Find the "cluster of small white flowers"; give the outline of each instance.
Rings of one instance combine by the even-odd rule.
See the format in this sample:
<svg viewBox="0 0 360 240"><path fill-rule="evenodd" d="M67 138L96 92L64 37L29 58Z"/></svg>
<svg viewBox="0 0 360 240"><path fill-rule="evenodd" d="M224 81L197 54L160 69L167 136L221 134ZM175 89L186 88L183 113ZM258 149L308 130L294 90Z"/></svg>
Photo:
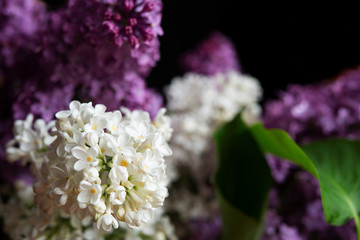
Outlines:
<svg viewBox="0 0 360 240"><path fill-rule="evenodd" d="M173 227L168 218L163 216L161 210L155 212L154 218L148 223L141 228L137 228L131 229L127 228L126 223L120 223L120 229L111 232L107 232L101 229L92 228L92 222L91 217L87 217L80 221L76 215L67 215L61 211L51 213L51 215L45 214L37 208L33 201L33 194L32 186L18 180L15 184L15 189L12 190L13 195L4 202L0 201L0 217L3 221L3 230L10 239L56 240L65 239L94 240L102 240L108 237L111 239L137 240L145 239L162 240L177 240ZM1 194L9 196L9 193Z"/></svg>
<svg viewBox="0 0 360 240"><path fill-rule="evenodd" d="M99 240L104 239L105 233L106 232L91 228L91 218L87 217L81 221L75 216L67 216L58 212L48 215L43 213L34 203L32 186L25 183L20 180L16 180L14 192L17 194L11 196L6 202L2 204L2 209L0 216L3 220L4 225L3 229L11 239L31 239L42 240L47 239L51 240L64 239L82 239L86 240L95 239Z"/></svg>
<svg viewBox="0 0 360 240"><path fill-rule="evenodd" d="M19 205L19 211L9 217L2 214L1 218L6 219L7 231L14 239L20 238L39 239L51 235L51 239L100 239L109 234L113 234L111 230L121 225L120 233L127 239L148 233L165 236L159 229L163 221L159 210L168 194L167 187L169 180L165 172L166 167L164 157L173 154L167 143L172 135L169 117L165 115L165 109L161 109L152 122L147 112L136 110L132 112L125 108L121 110L124 115L119 111L106 112L106 107L100 104L93 107L91 103L83 103L72 101L69 110L57 112L56 116L58 120L47 123L40 119L33 122L33 116L29 115L26 120L19 120L15 122L14 132L15 136L7 145L8 160L13 161L21 159L26 163L30 163L32 173L37 181L33 187L34 193L30 203L25 203L20 196L1 206L10 213L14 205ZM92 228L92 218L97 229ZM147 223L142 228L135 228Z"/></svg>
<svg viewBox="0 0 360 240"><path fill-rule="evenodd" d="M207 148L209 139L212 135L215 129L221 124L232 119L242 109L244 121L250 124L258 121L261 111L258 102L262 94L262 90L258 81L254 78L234 71L231 71L225 74L221 73L214 76L207 76L190 73L181 78L175 78L167 90L168 109L172 117L172 125L175 132L171 142L174 153L173 158L193 161L193 157L198 158Z"/></svg>
<svg viewBox="0 0 360 240"><path fill-rule="evenodd" d="M56 137L50 135L49 132L54 130L55 125L55 121L51 121L47 123L42 119L38 119L33 123L34 118L32 114L29 114L25 120L19 120L15 121L14 126L14 134L15 138L8 142L6 147L7 157L8 161L12 162L21 159L24 164L29 163L34 163L37 168L40 168L45 156L49 149L49 147Z"/></svg>
<svg viewBox="0 0 360 240"><path fill-rule="evenodd" d="M256 79L238 72L231 71L226 73L221 73L214 76L207 76L190 73L182 77L175 78L167 89L167 99L168 103L167 107L172 117L172 125L174 133L170 143L173 153L168 165L170 171L174 175L181 175L183 179L178 179L177 188L172 190L171 204L168 204L170 208L174 208L178 212L186 219L200 217L208 217L217 211L214 192L210 186L209 179L214 170L215 160L212 138L214 132L219 125L234 118L239 111L242 111L242 117L246 123L251 124L259 120L261 109L258 103L262 95L262 90L260 84ZM188 181L183 181L184 178L188 179L192 179L192 189L197 189L193 193L189 190ZM178 201L180 195L185 201ZM202 200L206 199L207 204Z"/></svg>
<svg viewBox="0 0 360 240"><path fill-rule="evenodd" d="M138 227L152 219L154 210L162 206L165 198L169 194L166 187L167 181L164 157L171 155L171 150L168 145L167 141L171 134L170 124L162 109L153 124L147 112L136 110L132 112L126 109L121 110L126 113L123 117L120 111L106 112L106 106L98 104L94 108L91 103L80 103L74 100L70 105L70 110L61 111L56 114L57 120L55 133L57 138L51 146L52 151L47 155L47 161L44 162L41 171L43 179L34 185L35 197L35 203L39 205L44 212L51 213L55 206L61 207L64 212L70 214L75 213L81 219L86 216L93 216L97 227L108 231L119 226L119 221L125 222L130 227Z"/></svg>

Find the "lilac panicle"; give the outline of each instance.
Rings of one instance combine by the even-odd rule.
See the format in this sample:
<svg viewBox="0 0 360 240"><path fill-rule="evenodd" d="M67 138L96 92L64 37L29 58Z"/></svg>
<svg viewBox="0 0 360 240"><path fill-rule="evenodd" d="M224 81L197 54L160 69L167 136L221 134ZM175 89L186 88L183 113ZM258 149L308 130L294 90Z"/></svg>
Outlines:
<svg viewBox="0 0 360 240"><path fill-rule="evenodd" d="M359 90L360 92L360 68L359 68L342 73L335 81L312 85L305 86L295 85L290 85L287 91L280 93L280 100L271 101L266 104L265 109L264 123L268 126L286 129L293 138L299 142L306 142L317 139L321 139L329 137L339 137L360 138L360 110L358 106L360 99Z"/></svg>
<svg viewBox="0 0 360 240"><path fill-rule="evenodd" d="M235 47L231 41L225 36L218 32L214 32L206 39L202 42L196 47L183 55L180 61L180 63L185 72L193 72L208 75L214 75L218 73L224 73L230 70L234 70L241 71L241 67L238 59Z"/></svg>
<svg viewBox="0 0 360 240"><path fill-rule="evenodd" d="M104 66L109 61L117 61L120 71L132 71L139 72L146 75L159 59L159 46L158 37L164 33L160 25L161 19L162 2L159 0L121 0L107 1L103 0L70 0L66 7L53 12L49 14L49 28L42 39L42 45L46 47L42 50L44 55L49 57L58 56L64 57L65 53L73 52L67 57L68 61L76 61L71 59L79 56L74 52L81 53L80 57L86 55L89 62L82 62L90 67L98 65L101 60ZM62 64L66 63L67 61L63 61Z"/></svg>
<svg viewBox="0 0 360 240"><path fill-rule="evenodd" d="M360 139L360 110L359 106L360 98L360 68L352 70L348 70L332 81L306 86L290 85L286 91L280 93L279 99L267 102L265 106L264 123L267 127L285 129L297 143L301 143L333 137L345 137L351 139ZM356 233L353 220L340 227L330 226L325 220L321 202L320 189L317 181L314 177L285 161L272 157L267 160L277 181L272 198L277 199L269 207L277 210L283 222L297 229L304 239L329 239L333 240L344 239L356 240ZM267 225L271 224L268 219Z"/></svg>

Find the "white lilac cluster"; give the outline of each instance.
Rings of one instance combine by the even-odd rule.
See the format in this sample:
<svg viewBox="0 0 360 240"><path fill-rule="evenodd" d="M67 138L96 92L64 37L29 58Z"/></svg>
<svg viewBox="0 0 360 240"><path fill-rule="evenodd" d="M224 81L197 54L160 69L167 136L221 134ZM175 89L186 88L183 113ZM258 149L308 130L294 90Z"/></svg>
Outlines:
<svg viewBox="0 0 360 240"><path fill-rule="evenodd" d="M31 115L25 121L19 120L15 123L15 138L8 143L7 148L8 160L24 159L33 164L32 173L38 181L34 184L34 205L38 207L24 218L28 220L39 216L43 220L31 221L33 230L29 235L34 236L56 222L63 221L77 222L76 226L89 227L89 218L93 219L98 230L90 228L86 232L96 231L91 235L97 239L107 231L126 225L130 228L126 234L130 236L143 230L136 230L133 234L131 228L136 228L150 221L154 229L146 231L156 234L163 234L172 232L170 227L161 228L162 222L160 214L154 214L158 217L153 220L154 211L161 207L168 194L167 188L168 180L165 171L166 167L164 157L169 156L172 152L167 142L172 134L169 117L165 116L165 109L161 109L153 122L147 112L136 110L131 112L127 109L123 109L124 117L120 111L106 112L106 106L98 104L94 108L91 103L83 103L72 101L69 110L56 113L57 123L51 122L47 124L41 120L37 120L33 127Z"/></svg>
<svg viewBox="0 0 360 240"><path fill-rule="evenodd" d="M208 141L211 137L215 129L221 124L232 119L242 109L244 121L250 124L258 121L261 111L258 102L262 95L262 90L258 81L255 78L233 71L225 73L220 73L214 76L207 76L190 73L181 78L175 78L167 89L168 109L172 117L172 125L175 132L170 144L174 147L174 154L173 158L180 160L192 160L202 154L208 146Z"/></svg>
<svg viewBox="0 0 360 240"><path fill-rule="evenodd" d="M190 73L183 77L175 78L167 89L167 99L168 103L167 107L172 117L172 125L174 133L170 143L173 153L170 163L169 168L173 171L172 175L180 175L183 177L177 180L176 188L172 188L170 208L171 206L185 218L210 217L208 216L217 211L217 204L215 199L215 195L210 183L210 177L213 172L215 163L215 154L213 150L212 136L216 128L221 124L232 119L241 110L244 121L249 124L258 121L261 111L261 109L258 103L262 95L262 90L260 84L255 78L234 71L230 71L226 73L220 73L214 76L208 76ZM188 186L188 181L192 182L192 187ZM182 183L182 179L191 179ZM175 201L181 196L182 201ZM203 203L205 198L206 204Z"/></svg>

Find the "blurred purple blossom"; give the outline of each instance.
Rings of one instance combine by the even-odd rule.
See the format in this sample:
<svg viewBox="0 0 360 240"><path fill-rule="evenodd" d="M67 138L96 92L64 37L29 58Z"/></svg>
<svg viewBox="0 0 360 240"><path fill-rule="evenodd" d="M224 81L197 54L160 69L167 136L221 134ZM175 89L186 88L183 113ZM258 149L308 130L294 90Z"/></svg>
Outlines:
<svg viewBox="0 0 360 240"><path fill-rule="evenodd" d="M293 165L290 162L286 161L279 160L279 159L271 155L268 155L267 158L272 174L274 178L277 182L282 183L286 178Z"/></svg>
<svg viewBox="0 0 360 240"><path fill-rule="evenodd" d="M222 34L218 32L214 32L206 39L193 49L183 55L180 61L180 63L185 72L193 72L208 75L214 75L218 73L222 73L226 72L230 70L234 70L241 71L241 67L238 59L235 47L231 41L227 37Z"/></svg>
<svg viewBox="0 0 360 240"><path fill-rule="evenodd" d="M81 88L77 97L85 101L92 101L96 104L102 104L106 105L107 109L112 111L118 109L122 106L129 108L130 110L139 109L145 110L150 113L151 117L155 117L158 111L162 106L163 104L161 95L150 89L146 89L145 79L134 73L128 73L117 81L112 81L108 83L103 81L92 81L85 85Z"/></svg>
<svg viewBox="0 0 360 240"><path fill-rule="evenodd" d="M267 224L265 227L264 232L261 238L259 239L264 240L306 240L298 235L297 228L291 227L283 223L280 216L278 216L274 211L270 211L267 213L266 220Z"/></svg>
<svg viewBox="0 0 360 240"><path fill-rule="evenodd" d="M45 26L46 12L46 7L41 1L33 0L1 0L0 5L0 67L3 63L6 66L13 66L18 60L23 58L24 52L32 51L35 46L34 38L36 37L36 33Z"/></svg>
<svg viewBox="0 0 360 240"><path fill-rule="evenodd" d="M29 85L23 89L25 90L20 93L16 101L13 105L13 116L15 120L20 119L25 119L28 114L31 113L37 118L42 118L47 122L53 119L56 112L67 108L70 102L74 96L74 86L70 85L67 85L63 87L55 87L42 90L33 85Z"/></svg>
<svg viewBox="0 0 360 240"><path fill-rule="evenodd" d="M193 220L190 224L191 232L192 232L189 238L187 239L192 240L218 240L221 234L221 217L217 217L212 220L207 220L201 219Z"/></svg>
<svg viewBox="0 0 360 240"><path fill-rule="evenodd" d="M280 100L270 101L266 104L265 109L264 122L266 126L281 128L287 130L292 137L297 141L302 143L307 141L329 137L339 137L360 138L360 110L359 105L360 97L359 93L360 89L360 68L359 68L342 73L334 82L327 82L315 85L302 86L298 85L289 85L287 92L280 92Z"/></svg>

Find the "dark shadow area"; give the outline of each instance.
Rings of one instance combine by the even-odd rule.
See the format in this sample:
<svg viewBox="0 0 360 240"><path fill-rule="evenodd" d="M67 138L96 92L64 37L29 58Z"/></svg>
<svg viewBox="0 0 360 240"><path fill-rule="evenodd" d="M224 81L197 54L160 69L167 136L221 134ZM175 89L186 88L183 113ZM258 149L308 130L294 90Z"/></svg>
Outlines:
<svg viewBox="0 0 360 240"><path fill-rule="evenodd" d="M177 1L165 0L164 5L162 25L165 33L161 40L161 60L151 74L148 80L149 86L162 90L163 86L169 83L173 77L182 74L178 66L178 60L180 55L197 44L214 30L219 30L232 39L236 46L241 64L245 72L254 76L260 80L264 90L264 99L274 98L279 90L284 89L290 83L298 83L302 84L318 82L334 77L347 68L351 68L360 64L360 56L358 26L356 19L352 19L353 15L349 12L343 12L339 9L335 12L308 10L302 11L296 8L285 11L279 8L260 6L250 7L242 3L228 0L218 1L211 0L183 1Z"/></svg>

